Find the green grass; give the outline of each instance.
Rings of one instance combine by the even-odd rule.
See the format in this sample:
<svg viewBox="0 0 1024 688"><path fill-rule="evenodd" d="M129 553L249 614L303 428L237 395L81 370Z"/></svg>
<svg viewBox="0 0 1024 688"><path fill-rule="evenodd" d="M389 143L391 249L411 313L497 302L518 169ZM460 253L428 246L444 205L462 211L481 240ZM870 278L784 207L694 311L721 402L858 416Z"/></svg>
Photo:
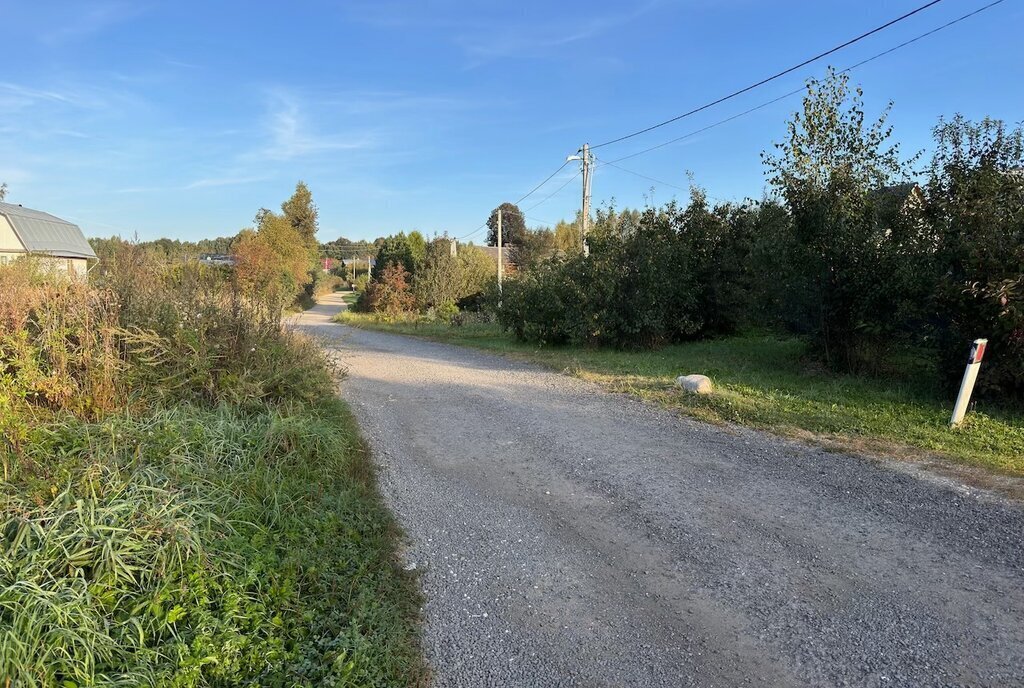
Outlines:
<svg viewBox="0 0 1024 688"><path fill-rule="evenodd" d="M277 295L242 291L221 272L198 265L145 266L134 259L110 261L125 274L107 274L99 284L72 281L46 282L25 265L0 268L0 687L152 686L166 688L233 686L419 686L427 680L419 648L419 597L415 580L400 567L397 554L400 533L380 500L369 459L349 410L337 397L338 370L317 343L272 321Z"/></svg>
<svg viewBox="0 0 1024 688"><path fill-rule="evenodd" d="M907 366L886 377L864 377L830 374L811 362L802 340L766 335L753 335L675 345L655 351L634 352L574 347L541 347L516 341L493 324L475 324L455 327L440 323L409 321L383 322L370 315L342 313L338 320L357 326L427 338L484 349L539 363L598 383L613 391L628 393L709 422L742 424L837 447L875 454L914 458L937 457L1010 475L1024 476L1024 411L979 402L962 427L952 430L947 427L953 400L921 384L920 364L911 360ZM692 373L707 374L716 384L716 393L708 396L683 395L673 386L676 376Z"/></svg>
<svg viewBox="0 0 1024 688"><path fill-rule="evenodd" d="M346 405L331 397L317 402L244 409L227 404L210 409L184 403L137 416L122 413L93 424L67 417L36 428L23 454L3 457L9 478L0 488L0 685L33 686L149 685L166 686L404 686L419 683L424 676L417 642L417 586L395 559L396 527L378 498L369 459Z"/></svg>

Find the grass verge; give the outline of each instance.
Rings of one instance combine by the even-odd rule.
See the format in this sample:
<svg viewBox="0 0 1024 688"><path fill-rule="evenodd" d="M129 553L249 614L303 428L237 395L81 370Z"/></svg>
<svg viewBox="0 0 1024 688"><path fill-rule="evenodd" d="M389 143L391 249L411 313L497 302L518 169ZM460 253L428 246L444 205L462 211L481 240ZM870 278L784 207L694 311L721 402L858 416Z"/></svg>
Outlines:
<svg viewBox="0 0 1024 688"><path fill-rule="evenodd" d="M257 407L177 405L137 416L122 413L91 424L69 417L36 428L18 459L4 455L7 479L0 490L3 536L0 540L0 676L19 686L155 685L178 686L404 686L418 683L423 676L416 631L417 586L399 566L394 555L396 528L376 493L371 466L349 411L339 399L324 399L315 403Z"/></svg>
<svg viewBox="0 0 1024 688"><path fill-rule="evenodd" d="M347 407L337 397L337 370L314 341L281 328L278 292L243 289L220 269L196 263L150 264L127 243L98 283L51 279L26 261L0 268L0 687L157 686L163 688L234 686L406 686L422 684L425 676L418 644L418 592L397 559L398 531L377 493L370 461Z"/></svg>
<svg viewBox="0 0 1024 688"><path fill-rule="evenodd" d="M541 347L516 341L493 324L469 324L456 327L439 322L383 321L372 315L344 312L337 319L347 324L479 348L534 362L596 382L613 391L627 393L709 422L745 425L841 448L901 458L939 458L1008 475L1024 477L1024 410L1000 408L980 401L963 426L953 431L947 427L952 401L919 384L911 373L884 379L831 374L809 363L805 343L800 340L767 335L745 336L675 345L655 351L635 352L574 347ZM716 393L708 396L682 395L674 386L675 376L692 373L707 374L716 384Z"/></svg>

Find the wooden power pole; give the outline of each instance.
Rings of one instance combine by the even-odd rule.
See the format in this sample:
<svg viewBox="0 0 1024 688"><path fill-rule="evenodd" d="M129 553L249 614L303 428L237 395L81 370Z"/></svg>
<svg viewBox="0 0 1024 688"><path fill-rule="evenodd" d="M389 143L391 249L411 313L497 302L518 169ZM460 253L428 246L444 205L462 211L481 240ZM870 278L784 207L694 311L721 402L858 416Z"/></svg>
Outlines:
<svg viewBox="0 0 1024 688"><path fill-rule="evenodd" d="M502 290L503 272L502 241L502 211L499 206L497 218L497 274L499 294Z"/></svg>
<svg viewBox="0 0 1024 688"><path fill-rule="evenodd" d="M593 159L589 147L589 143L584 143L577 156L570 156L568 160L580 159L582 163L582 196L581 219L581 243L584 256L589 256L589 246L587 240L589 231L592 173L592 163Z"/></svg>

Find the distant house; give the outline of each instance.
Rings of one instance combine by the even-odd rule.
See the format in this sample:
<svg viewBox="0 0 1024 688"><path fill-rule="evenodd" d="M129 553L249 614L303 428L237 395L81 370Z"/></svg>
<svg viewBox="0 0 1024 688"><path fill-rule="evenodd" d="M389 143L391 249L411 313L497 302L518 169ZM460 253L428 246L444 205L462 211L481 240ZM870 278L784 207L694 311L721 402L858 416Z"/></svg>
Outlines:
<svg viewBox="0 0 1024 688"><path fill-rule="evenodd" d="M472 248L479 250L486 255L497 265L498 255L499 249L495 246L485 246L467 245L459 246L455 240L451 240L451 255L457 255L458 250ZM515 256L514 247L504 245L501 249L503 268L503 272L510 274L516 272L517 268L514 260Z"/></svg>
<svg viewBox="0 0 1024 688"><path fill-rule="evenodd" d="M226 266L230 267L236 265L236 260L234 256L227 254L201 254L198 261L206 265L217 266Z"/></svg>
<svg viewBox="0 0 1024 688"><path fill-rule="evenodd" d="M39 257L49 268L75 276L83 276L87 273L90 261L98 260L96 254L77 225L44 212L23 207L19 205L0 202L0 265L5 265L16 259L27 256Z"/></svg>
<svg viewBox="0 0 1024 688"><path fill-rule="evenodd" d="M889 231L896 223L898 218L916 209L921 209L925 203L924 193L918 183L909 182L880 187L870 192L869 197L874 204L876 216L879 223Z"/></svg>

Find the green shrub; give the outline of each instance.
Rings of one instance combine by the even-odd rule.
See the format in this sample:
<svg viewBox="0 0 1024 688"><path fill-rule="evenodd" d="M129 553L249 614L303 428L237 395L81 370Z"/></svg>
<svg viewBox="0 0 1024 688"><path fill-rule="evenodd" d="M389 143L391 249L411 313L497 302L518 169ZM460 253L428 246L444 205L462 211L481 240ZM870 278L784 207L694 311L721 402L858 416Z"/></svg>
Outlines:
<svg viewBox="0 0 1024 688"><path fill-rule="evenodd" d="M319 404L250 411L224 406L209 410L183 405L141 417L115 415L93 425L70 418L34 430L18 468L0 490L0 676L19 686L114 685L208 686L213 685L406 685L417 670L408 584L390 556L390 520L375 496L369 469L346 409L339 401L323 400Z"/></svg>
<svg viewBox="0 0 1024 688"><path fill-rule="evenodd" d="M341 277L334 275L320 273L313 283L313 296L318 297L339 290L345 282Z"/></svg>
<svg viewBox="0 0 1024 688"><path fill-rule="evenodd" d="M937 239L935 279L937 286L935 309L940 315L939 335L943 370L948 374L951 386L957 382L971 341L978 337L990 339L983 371L979 379L979 392L1024 398L1024 200L1024 129L1020 126L1008 130L1002 122L990 120L974 123L959 116L948 122L940 122L935 131L937 148L931 164L922 219Z"/></svg>
<svg viewBox="0 0 1024 688"><path fill-rule="evenodd" d="M361 312L376 312L388 317L393 318L415 310L416 300L408 281L409 274L400 263L391 263L382 270L380 274L372 279L356 301L354 310Z"/></svg>
<svg viewBox="0 0 1024 688"><path fill-rule="evenodd" d="M437 305L431 310L434 318L440 321L451 323L460 313L458 306L451 302L445 302Z"/></svg>
<svg viewBox="0 0 1024 688"><path fill-rule="evenodd" d="M538 342L604 344L627 348L650 347L734 330L746 313L749 288L743 277L749 251L750 224L743 221L747 209L725 206L710 210L701 191L695 191L690 205L684 209L672 204L660 210L649 209L632 224L591 234L589 258L577 253L546 262L506 282L497 315L500 323L521 339Z"/></svg>

